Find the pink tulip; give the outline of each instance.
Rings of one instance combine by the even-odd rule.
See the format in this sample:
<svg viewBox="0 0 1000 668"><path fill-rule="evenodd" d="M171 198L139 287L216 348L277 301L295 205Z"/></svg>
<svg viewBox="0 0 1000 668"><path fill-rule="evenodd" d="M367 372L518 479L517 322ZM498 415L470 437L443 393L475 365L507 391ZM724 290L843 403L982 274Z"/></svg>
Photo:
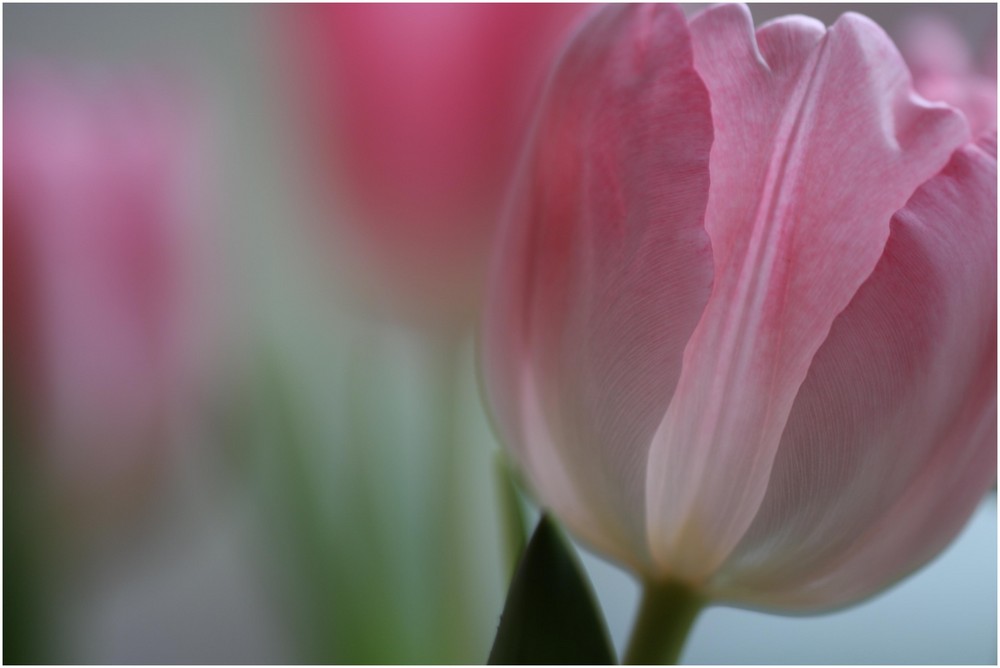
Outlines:
<svg viewBox="0 0 1000 668"><path fill-rule="evenodd" d="M966 116L974 137L995 130L997 126L996 50L994 41L989 64L983 63L977 67L970 48L953 26L944 19L927 14L914 17L902 29L901 50L913 74L915 90L932 101L943 101L961 110Z"/></svg>
<svg viewBox="0 0 1000 668"><path fill-rule="evenodd" d="M160 459L170 417L189 371L193 296L193 209L196 180L194 141L189 111L158 82L137 77L119 81L94 71L82 77L34 66L6 77L4 107L4 353L15 401L16 445L38 444L49 473L67 488L96 491L143 476Z"/></svg>
<svg viewBox="0 0 1000 668"><path fill-rule="evenodd" d="M479 298L480 280L501 202L530 113L549 66L570 24L582 8L576 5L366 5L340 4L284 7L296 65L292 73L298 83L320 169L315 179L324 191L336 191L342 201L341 213L359 237L366 262L372 263L383 290L411 312L429 311L434 317L471 308Z"/></svg>
<svg viewBox="0 0 1000 668"><path fill-rule="evenodd" d="M584 542L633 568L649 581L679 580L715 600L780 610L824 610L868 596L929 561L956 535L994 479L996 462L996 134L973 143L961 113L914 95L905 63L883 30L862 16L847 13L830 28L803 16L782 17L755 30L747 7L723 4L686 21L676 7L611 6L593 17L576 36L556 69L508 210L489 289L483 344L487 393L499 430L538 498Z"/></svg>

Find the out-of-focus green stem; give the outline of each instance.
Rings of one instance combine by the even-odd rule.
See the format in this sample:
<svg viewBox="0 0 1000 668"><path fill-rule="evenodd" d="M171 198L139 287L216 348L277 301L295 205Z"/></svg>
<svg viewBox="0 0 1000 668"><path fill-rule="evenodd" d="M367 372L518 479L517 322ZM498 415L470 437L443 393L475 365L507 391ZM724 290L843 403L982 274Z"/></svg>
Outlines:
<svg viewBox="0 0 1000 668"><path fill-rule="evenodd" d="M640 664L677 664L686 640L696 618L706 601L688 586L673 581L663 582L647 582L644 587L641 604L625 656L624 663L632 665Z"/></svg>
<svg viewBox="0 0 1000 668"><path fill-rule="evenodd" d="M468 443L464 442L460 430L463 338L455 333L430 336L431 365L430 370L435 386L436 421L433 433L438 484L437 504L432 520L440 531L437 546L437 566L439 570L439 580L444 588L438 600L439 606L440 638L445 642L438 660L463 662L468 661L473 624L468 607L471 599L469 587L475 587L468 569L470 556L467 541L467 501L462 489L466 473L462 464L466 459Z"/></svg>
<svg viewBox="0 0 1000 668"><path fill-rule="evenodd" d="M499 499L505 558L506 575L508 580L512 577L518 564L525 547L527 539L527 526L525 521L524 512L510 465L502 452L497 452L495 456L495 465L496 481Z"/></svg>
<svg viewBox="0 0 1000 668"><path fill-rule="evenodd" d="M24 408L19 401L21 387L5 372L4 383L7 393L4 397L3 452L4 474L3 505L3 664L33 664L58 662L61 658L52 639L49 625L52 602L51 582L57 574L48 548L53 525L48 507L44 502L47 492L34 455L39 444L31 441L23 425Z"/></svg>

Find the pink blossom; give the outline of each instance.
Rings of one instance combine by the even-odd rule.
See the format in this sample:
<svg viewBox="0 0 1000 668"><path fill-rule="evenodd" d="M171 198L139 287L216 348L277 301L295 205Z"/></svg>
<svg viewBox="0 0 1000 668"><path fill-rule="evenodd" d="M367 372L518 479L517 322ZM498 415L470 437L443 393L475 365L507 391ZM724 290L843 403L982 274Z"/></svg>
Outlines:
<svg viewBox="0 0 1000 668"><path fill-rule="evenodd" d="M482 337L487 395L502 436L540 501L585 542L653 580L677 579L720 601L783 610L814 610L843 605L872 594L927 562L956 535L996 476L996 132L972 144L963 114L914 94L904 60L884 32L865 17L847 13L829 28L800 15L778 19L755 30L747 7L723 4L687 21L670 6L612 6L595 15L576 36L556 69L510 202L492 272Z"/></svg>
<svg viewBox="0 0 1000 668"><path fill-rule="evenodd" d="M291 74L306 114L309 147L319 157L318 187L333 196L362 245L365 263L376 264L374 273L397 303L417 312L428 310L435 316L470 309L478 300L482 273L503 194L531 110L549 65L580 5L364 5L338 4L283 7L294 64Z"/></svg>
<svg viewBox="0 0 1000 668"><path fill-rule="evenodd" d="M12 383L5 388L15 401L18 443L38 443L55 479L93 491L134 478L155 465L167 436L167 424L189 372L193 302L196 184L198 169L190 108L157 77L130 76L122 79L99 71L62 72L41 66L18 69L5 80L4 101L4 356Z"/></svg>

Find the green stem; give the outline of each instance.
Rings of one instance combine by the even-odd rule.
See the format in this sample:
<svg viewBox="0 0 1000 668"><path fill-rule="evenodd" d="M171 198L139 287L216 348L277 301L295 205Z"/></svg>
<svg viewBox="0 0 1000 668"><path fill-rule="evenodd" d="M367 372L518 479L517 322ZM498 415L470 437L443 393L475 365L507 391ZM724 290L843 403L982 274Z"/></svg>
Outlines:
<svg viewBox="0 0 1000 668"><path fill-rule="evenodd" d="M494 458L494 469L499 499L505 562L505 584L509 584L519 562L529 536L523 510L511 468L502 452L496 452Z"/></svg>
<svg viewBox="0 0 1000 668"><path fill-rule="evenodd" d="M470 609L470 586L476 579L468 572L467 517L467 501L463 492L465 448L469 445L463 441L461 430L462 367L463 349L461 332L431 333L428 343L431 365L430 370L432 383L436 382L435 401L437 410L434 437L438 464L435 500L438 505L432 516L440 535L432 544L436 546L435 559L438 569L437 580L442 588L436 602L439 607L436 651L432 656L435 662L467 662L471 651L474 617Z"/></svg>
<svg viewBox="0 0 1000 668"><path fill-rule="evenodd" d="M687 637L697 616L705 604L705 600L688 586L673 581L663 582L647 582L644 587L641 605L625 657L624 664L677 664Z"/></svg>
<svg viewBox="0 0 1000 668"><path fill-rule="evenodd" d="M46 489L38 456L38 445L25 424L26 411L16 375L7 371L12 365L4 369L4 385L8 390L3 399L3 532L3 579L6 586L3 590L3 664L34 664L57 663L62 657L55 650L51 641L50 616L53 609L53 583L58 575L58 560L52 561L51 555L60 553L53 549L56 522L51 507L46 502L51 496L51 489ZM4 358L9 360L9 350L4 350Z"/></svg>

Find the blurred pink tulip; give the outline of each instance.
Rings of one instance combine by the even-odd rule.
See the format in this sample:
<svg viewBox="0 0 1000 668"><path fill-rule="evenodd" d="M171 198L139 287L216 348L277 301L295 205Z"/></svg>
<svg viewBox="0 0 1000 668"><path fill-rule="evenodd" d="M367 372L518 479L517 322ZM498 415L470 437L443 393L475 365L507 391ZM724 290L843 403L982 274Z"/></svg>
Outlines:
<svg viewBox="0 0 1000 668"><path fill-rule="evenodd" d="M6 77L4 96L4 356L16 403L17 440L40 443L47 471L68 490L95 492L139 482L159 461L169 419L184 383L190 380L191 320L197 317L192 307L194 208L198 166L189 110L159 82L136 76L122 82L93 71L82 77L34 66Z"/></svg>
<svg viewBox="0 0 1000 668"><path fill-rule="evenodd" d="M722 4L687 21L675 7L612 6L595 15L577 34L555 72L501 235L486 306L483 348L487 394L500 431L539 499L581 539L654 581L679 580L718 601L788 611L829 609L869 596L930 560L956 535L996 476L996 134L973 143L961 114L913 94L905 63L888 37L866 17L847 13L830 28L802 16L785 17L755 29L747 7Z"/></svg>
<svg viewBox="0 0 1000 668"><path fill-rule="evenodd" d="M988 65L984 63L977 67L971 49L952 24L943 18L925 14L913 18L902 27L900 43L901 50L911 70L917 92L933 101L943 101L961 110L967 118L974 137L997 129L997 91L995 38Z"/></svg>
<svg viewBox="0 0 1000 668"><path fill-rule="evenodd" d="M468 311L477 305L490 240L498 219L500 203L525 129L548 68L581 6L565 4L553 5L388 5L321 4L283 7L296 64L292 73L299 86L314 149L320 161L319 187L343 196L345 215L363 247L365 260L375 264L375 279L388 285L381 291L411 313L437 318Z"/></svg>

